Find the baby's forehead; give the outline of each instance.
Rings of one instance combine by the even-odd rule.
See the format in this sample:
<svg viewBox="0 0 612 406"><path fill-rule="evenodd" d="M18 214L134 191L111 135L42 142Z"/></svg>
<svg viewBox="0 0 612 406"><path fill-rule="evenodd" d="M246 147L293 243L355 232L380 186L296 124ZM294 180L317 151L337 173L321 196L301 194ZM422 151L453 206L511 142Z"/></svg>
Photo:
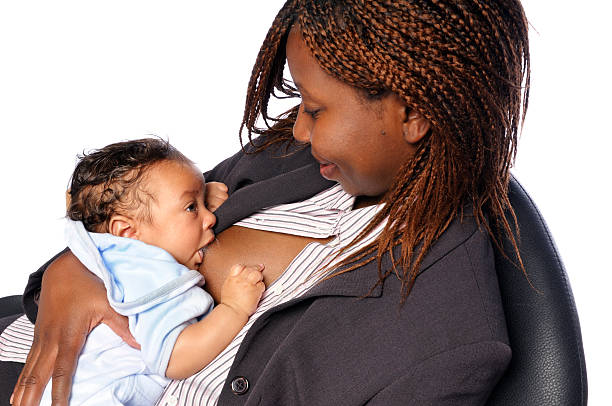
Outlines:
<svg viewBox="0 0 612 406"><path fill-rule="evenodd" d="M193 163L187 162L164 161L157 164L148 171L146 178L146 186L147 192L153 195L153 197L161 197L174 194L174 198L179 198L184 195L199 195L204 193L205 186L203 174Z"/></svg>

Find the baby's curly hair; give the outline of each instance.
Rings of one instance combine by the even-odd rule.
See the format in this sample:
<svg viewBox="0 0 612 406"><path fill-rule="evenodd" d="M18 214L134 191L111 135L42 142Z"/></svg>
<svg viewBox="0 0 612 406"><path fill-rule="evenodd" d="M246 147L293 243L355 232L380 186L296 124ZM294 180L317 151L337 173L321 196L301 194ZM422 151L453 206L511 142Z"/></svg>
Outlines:
<svg viewBox="0 0 612 406"><path fill-rule="evenodd" d="M167 141L155 137L115 143L82 155L71 177L69 193L70 200L67 206L67 217L73 220L82 222L89 232L107 232L111 216L115 214L135 214L140 221L151 222L149 201L156 198L144 188L143 178L154 164L167 160L191 164L193 163Z"/></svg>

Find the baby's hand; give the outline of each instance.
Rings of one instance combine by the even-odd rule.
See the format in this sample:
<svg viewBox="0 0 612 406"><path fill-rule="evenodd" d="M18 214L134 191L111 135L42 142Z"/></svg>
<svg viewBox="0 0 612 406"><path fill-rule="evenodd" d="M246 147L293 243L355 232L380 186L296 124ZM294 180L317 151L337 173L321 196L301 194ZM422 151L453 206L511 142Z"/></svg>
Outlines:
<svg viewBox="0 0 612 406"><path fill-rule="evenodd" d="M228 198L228 190L227 186L223 183L219 182L206 182L205 201L206 206L212 213L225 202Z"/></svg>
<svg viewBox="0 0 612 406"><path fill-rule="evenodd" d="M222 287L221 296L221 304L225 304L235 310L239 315L249 317L254 313L265 289L262 272L264 268L264 265L248 266L238 264L232 267Z"/></svg>

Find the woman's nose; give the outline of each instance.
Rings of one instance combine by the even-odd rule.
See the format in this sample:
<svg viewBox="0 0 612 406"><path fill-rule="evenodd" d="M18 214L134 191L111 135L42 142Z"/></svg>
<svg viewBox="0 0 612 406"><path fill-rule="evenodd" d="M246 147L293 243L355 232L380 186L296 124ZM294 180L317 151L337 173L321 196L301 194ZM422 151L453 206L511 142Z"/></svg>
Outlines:
<svg viewBox="0 0 612 406"><path fill-rule="evenodd" d="M293 137L298 141L304 143L310 143L310 129L308 125L307 120L304 119L302 111L302 107L300 105L300 109L297 116L293 129Z"/></svg>

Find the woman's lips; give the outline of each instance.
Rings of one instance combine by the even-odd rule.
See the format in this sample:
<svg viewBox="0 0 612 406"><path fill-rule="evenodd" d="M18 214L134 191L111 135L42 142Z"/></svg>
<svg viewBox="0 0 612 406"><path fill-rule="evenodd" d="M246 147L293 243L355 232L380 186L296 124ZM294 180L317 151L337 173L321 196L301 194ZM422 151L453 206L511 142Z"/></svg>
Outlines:
<svg viewBox="0 0 612 406"><path fill-rule="evenodd" d="M338 170L337 165L319 157L317 153L311 148L311 153L314 159L319 163L320 167L320 174L325 178L329 180L333 180L334 173Z"/></svg>
<svg viewBox="0 0 612 406"><path fill-rule="evenodd" d="M336 171L337 167L335 164L329 163L320 163L320 172L323 177L329 180L332 180L334 172Z"/></svg>

